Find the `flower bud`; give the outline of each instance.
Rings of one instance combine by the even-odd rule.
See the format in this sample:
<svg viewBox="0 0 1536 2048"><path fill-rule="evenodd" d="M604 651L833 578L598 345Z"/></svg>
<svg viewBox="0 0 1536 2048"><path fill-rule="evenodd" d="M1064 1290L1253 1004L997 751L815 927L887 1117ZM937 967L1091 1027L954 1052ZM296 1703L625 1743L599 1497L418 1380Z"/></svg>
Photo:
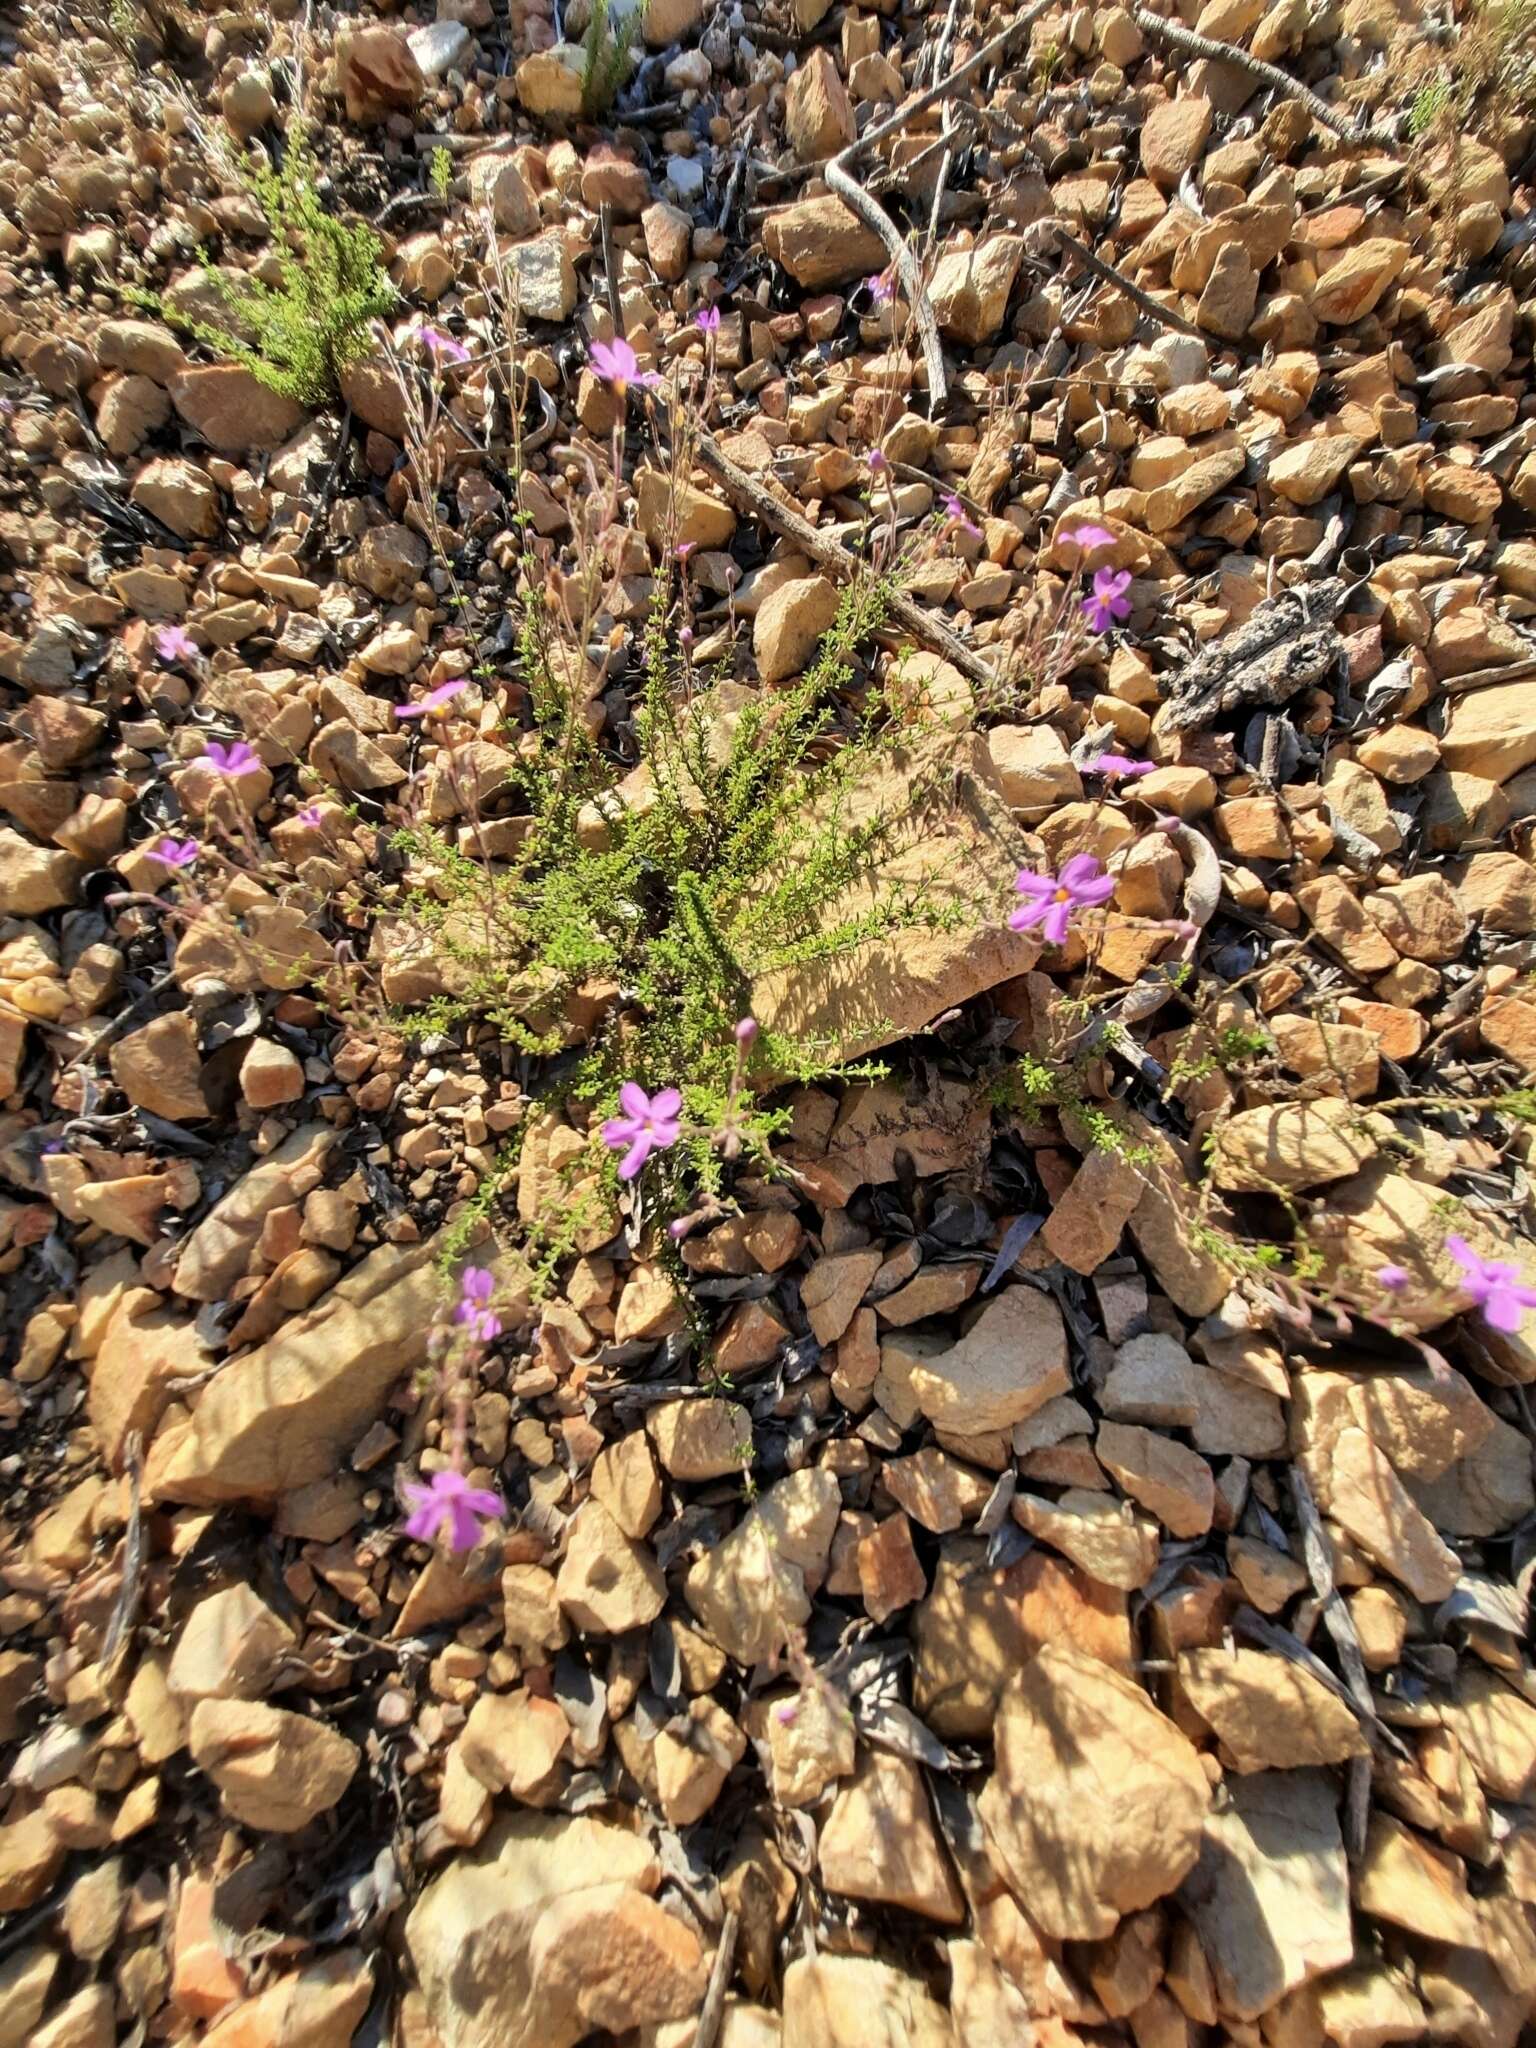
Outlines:
<svg viewBox="0 0 1536 2048"><path fill-rule="evenodd" d="M755 1041L759 1032L759 1026L756 1019L748 1015L739 1020L734 1029L734 1035L737 1042L744 1049L749 1048Z"/></svg>

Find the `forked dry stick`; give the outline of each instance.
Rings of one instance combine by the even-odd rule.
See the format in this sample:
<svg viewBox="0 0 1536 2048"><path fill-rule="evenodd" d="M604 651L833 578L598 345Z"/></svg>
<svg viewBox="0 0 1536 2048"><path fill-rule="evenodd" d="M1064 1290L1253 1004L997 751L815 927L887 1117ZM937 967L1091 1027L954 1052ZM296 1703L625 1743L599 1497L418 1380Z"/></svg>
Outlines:
<svg viewBox="0 0 1536 2048"><path fill-rule="evenodd" d="M1202 34L1133 4L1131 10L1137 28L1191 54L1215 62L1229 64L1303 105L1315 121L1348 142L1396 148L1396 138L1384 130L1345 115L1284 70L1254 56L1238 46Z"/></svg>
<svg viewBox="0 0 1536 2048"><path fill-rule="evenodd" d="M927 377L930 418L943 410L948 400L947 375L936 318L915 257L899 229L878 202L853 175L852 167L858 158L901 130L907 123L930 106L955 93L1055 4L1055 0L1035 0L1024 12L949 75L910 99L895 113L844 148L826 164L823 174L830 189L879 236L896 270L919 331Z"/></svg>

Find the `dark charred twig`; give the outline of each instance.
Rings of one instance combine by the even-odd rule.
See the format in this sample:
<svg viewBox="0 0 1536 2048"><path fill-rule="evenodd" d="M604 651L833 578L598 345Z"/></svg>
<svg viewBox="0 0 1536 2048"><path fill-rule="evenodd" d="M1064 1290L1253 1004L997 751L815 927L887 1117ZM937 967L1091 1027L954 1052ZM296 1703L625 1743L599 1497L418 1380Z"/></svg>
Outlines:
<svg viewBox="0 0 1536 2048"><path fill-rule="evenodd" d="M320 490L315 498L310 522L299 542L296 558L302 563L311 554L325 526L331 498L343 459L348 449L352 414L350 403L344 403L335 450Z"/></svg>
<svg viewBox="0 0 1536 2048"><path fill-rule="evenodd" d="M717 476L731 495L773 531L793 541L821 565L844 577L853 575L861 565L848 550L816 531L800 514L783 504L769 490L728 458L710 434L697 429L693 445L700 460ZM887 603L891 616L923 643L959 669L969 680L991 687L998 681L990 667L943 622L898 589L891 592Z"/></svg>
<svg viewBox="0 0 1536 2048"><path fill-rule="evenodd" d="M714 2048L722 2021L724 2001L734 1965L739 1923L738 1913L730 1908L725 1916L693 2039L692 2048Z"/></svg>
<svg viewBox="0 0 1536 2048"><path fill-rule="evenodd" d="M1163 326L1205 342L1211 338L1202 330L1151 296L1117 269L1100 258L1059 223L1049 224L1056 240L1076 258L1092 275L1121 291L1147 315Z"/></svg>
<svg viewBox="0 0 1536 2048"><path fill-rule="evenodd" d="M898 274L919 331L927 374L930 416L942 411L948 403L948 379L936 319L914 255L890 216L851 173L857 158L884 142L930 106L960 89L966 82L1002 54L1010 42L1045 13L1054 0L1033 0L1033 4L949 75L906 102L894 114L851 143L828 162L823 173L829 187L879 236Z"/></svg>
<svg viewBox="0 0 1536 2048"><path fill-rule="evenodd" d="M1318 123L1348 142L1396 148L1396 137L1343 114L1282 69L1256 57L1240 47L1204 35L1132 5L1132 16L1140 30L1170 43L1192 55L1216 62L1230 64L1283 95L1300 102Z"/></svg>
<svg viewBox="0 0 1536 2048"><path fill-rule="evenodd" d="M613 226L611 202L603 201L599 207L599 229L604 268L604 277L607 301L616 339L625 339L625 334L612 231Z"/></svg>

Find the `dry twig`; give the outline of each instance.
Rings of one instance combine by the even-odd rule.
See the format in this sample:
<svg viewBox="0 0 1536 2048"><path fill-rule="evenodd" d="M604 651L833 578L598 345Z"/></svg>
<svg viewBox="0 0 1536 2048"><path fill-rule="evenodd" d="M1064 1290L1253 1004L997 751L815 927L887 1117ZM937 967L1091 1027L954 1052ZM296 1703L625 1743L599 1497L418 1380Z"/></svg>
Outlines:
<svg viewBox="0 0 1536 2048"><path fill-rule="evenodd" d="M1057 222L1050 222L1050 227L1058 243L1072 254L1091 274L1121 291L1149 316L1161 325L1205 342L1211 339L1205 332L1155 299L1102 259Z"/></svg>
<svg viewBox="0 0 1536 2048"><path fill-rule="evenodd" d="M880 238L898 274L919 331L927 374L930 417L944 409L948 400L947 374L935 315L913 253L893 221L877 201L851 173L857 158L884 142L930 106L956 92L1044 14L1055 0L1033 0L1033 4L949 75L913 97L887 119L844 148L824 166L826 183Z"/></svg>
<svg viewBox="0 0 1536 2048"><path fill-rule="evenodd" d="M1134 5L1130 12L1141 31L1159 38L1188 53L1213 62L1230 64L1280 93L1301 103L1317 122L1347 142L1396 148L1396 138L1384 131L1347 117L1287 72L1254 56L1239 46L1209 37Z"/></svg>

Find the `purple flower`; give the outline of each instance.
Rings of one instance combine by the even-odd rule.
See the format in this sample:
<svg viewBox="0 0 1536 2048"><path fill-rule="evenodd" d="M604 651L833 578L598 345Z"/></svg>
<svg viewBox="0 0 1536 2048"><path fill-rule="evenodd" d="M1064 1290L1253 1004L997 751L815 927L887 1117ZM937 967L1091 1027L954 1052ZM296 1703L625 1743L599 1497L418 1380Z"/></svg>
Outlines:
<svg viewBox="0 0 1536 2048"><path fill-rule="evenodd" d="M1009 917L1010 928L1021 931L1039 923L1046 943L1058 945L1064 942L1075 911L1105 903L1113 893L1114 882L1094 855L1080 854L1069 859L1057 876L1020 870L1015 885L1019 895L1028 899Z"/></svg>
<svg viewBox="0 0 1536 2048"><path fill-rule="evenodd" d="M888 467L887 458L878 447L870 451L867 459L870 470L877 475L883 473Z"/></svg>
<svg viewBox="0 0 1536 2048"><path fill-rule="evenodd" d="M955 523L965 532L978 541L982 538L981 530L970 518L958 494L952 493L944 499L944 511L949 521Z"/></svg>
<svg viewBox="0 0 1536 2048"><path fill-rule="evenodd" d="M653 389L662 382L658 374L650 371L642 372L635 350L625 338L616 338L612 343L596 342L591 345L590 360L594 372L606 381L622 397L630 385Z"/></svg>
<svg viewBox="0 0 1536 2048"><path fill-rule="evenodd" d="M398 720L425 718L445 708L466 686L466 678L450 678L427 692L425 696L415 704L396 705L395 715Z"/></svg>
<svg viewBox="0 0 1536 2048"><path fill-rule="evenodd" d="M254 748L244 740L236 740L227 747L216 741L206 743L203 758L222 775L233 778L249 773L261 765Z"/></svg>
<svg viewBox="0 0 1536 2048"><path fill-rule="evenodd" d="M318 830L323 826L324 818L319 802L311 802L296 813L296 821L310 830Z"/></svg>
<svg viewBox="0 0 1536 2048"><path fill-rule="evenodd" d="M1130 757L1107 752L1100 754L1084 764L1084 772L1103 775L1108 779L1135 779L1154 772L1155 764Z"/></svg>
<svg viewBox="0 0 1536 2048"><path fill-rule="evenodd" d="M695 317L695 324L704 335L709 336L717 334L721 326L721 312L718 306L710 305L700 309Z"/></svg>
<svg viewBox="0 0 1536 2048"><path fill-rule="evenodd" d="M889 271L867 277L864 281L867 290L875 306L883 306L889 304L895 296L895 285Z"/></svg>
<svg viewBox="0 0 1536 2048"><path fill-rule="evenodd" d="M1059 535L1062 541L1090 551L1102 547L1115 545L1115 536L1101 526L1091 523L1085 523Z"/></svg>
<svg viewBox="0 0 1536 2048"><path fill-rule="evenodd" d="M434 1541L440 1529L447 1527L449 1549L456 1553L473 1549L484 1533L478 1518L497 1519L506 1514L502 1498L493 1490L472 1488L464 1474L446 1468L435 1473L428 1485L406 1482L402 1490L412 1509L403 1526L406 1535L428 1544Z"/></svg>
<svg viewBox="0 0 1536 2048"><path fill-rule="evenodd" d="M1092 595L1082 601L1081 610L1095 632L1107 632L1114 621L1128 616L1131 610L1130 600L1125 594L1132 580L1129 571L1101 568L1095 572Z"/></svg>
<svg viewBox="0 0 1536 2048"><path fill-rule="evenodd" d="M188 632L178 624L159 628L154 635L156 651L162 660L168 663L179 662L195 662L198 657L198 648Z"/></svg>
<svg viewBox="0 0 1536 2048"><path fill-rule="evenodd" d="M1408 1270L1400 1265L1388 1264L1377 1270L1375 1277L1378 1286L1390 1292L1400 1292L1410 1284L1411 1276Z"/></svg>
<svg viewBox="0 0 1536 2048"><path fill-rule="evenodd" d="M1518 1332L1526 1309L1536 1308L1536 1290L1521 1281L1519 1268L1513 1262L1484 1260L1460 1235L1451 1234L1445 1238L1446 1248L1463 1268L1465 1289L1491 1328L1509 1334Z"/></svg>
<svg viewBox="0 0 1536 2048"><path fill-rule="evenodd" d="M416 337L436 361L462 365L470 360L470 350L455 338L432 326L422 326L416 330Z"/></svg>
<svg viewBox="0 0 1536 2048"><path fill-rule="evenodd" d="M734 1027L734 1035L737 1043L745 1049L751 1047L759 1035L759 1023L754 1017L747 1015L741 1018Z"/></svg>
<svg viewBox="0 0 1536 2048"><path fill-rule="evenodd" d="M498 1316L487 1306L494 1290L494 1277L487 1269L468 1266L461 1275L461 1296L454 1312L454 1321L467 1329L474 1340L488 1345L502 1334L503 1326Z"/></svg>
<svg viewBox="0 0 1536 2048"><path fill-rule="evenodd" d="M191 838L181 840L168 836L161 839L156 847L149 850L147 857L161 865L173 870L187 868L194 864L201 850L198 840Z"/></svg>
<svg viewBox="0 0 1536 2048"><path fill-rule="evenodd" d="M623 1114L605 1121L602 1131L603 1142L612 1149L626 1151L618 1169L620 1180L630 1181L638 1175L653 1149L668 1149L680 1136L681 1093L675 1088L666 1088L649 1097L639 1083L628 1080L620 1089L619 1101Z"/></svg>

